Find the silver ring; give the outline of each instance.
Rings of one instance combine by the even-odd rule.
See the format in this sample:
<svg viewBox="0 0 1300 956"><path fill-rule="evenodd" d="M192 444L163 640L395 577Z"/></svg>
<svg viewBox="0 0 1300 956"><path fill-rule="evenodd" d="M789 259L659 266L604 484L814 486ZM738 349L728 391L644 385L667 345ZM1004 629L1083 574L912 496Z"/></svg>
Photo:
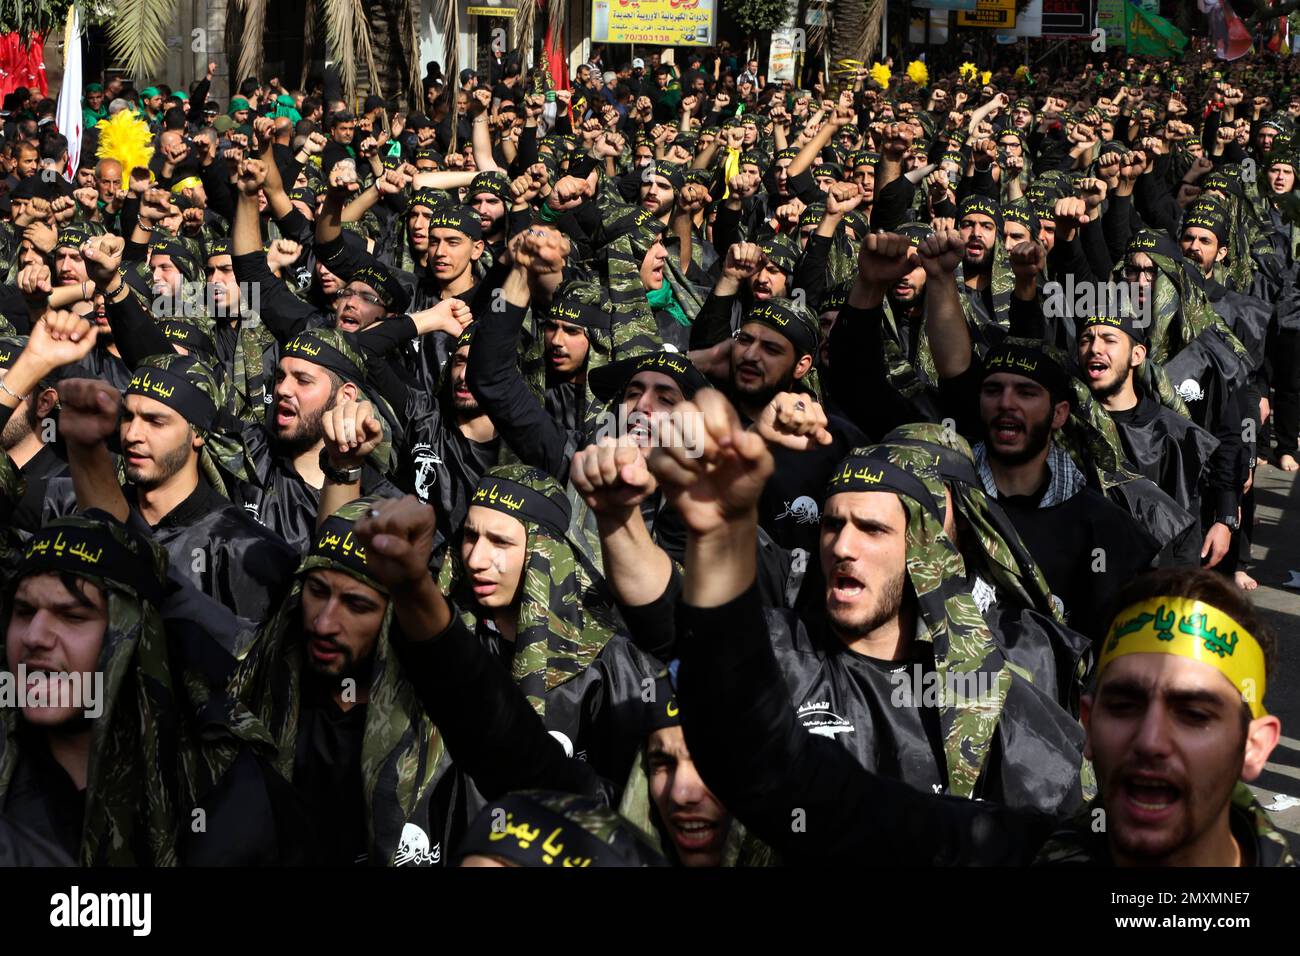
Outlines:
<svg viewBox="0 0 1300 956"><path fill-rule="evenodd" d="M795 402L794 408L798 411L805 411L806 407L805 403L801 400Z"/></svg>
<svg viewBox="0 0 1300 956"><path fill-rule="evenodd" d="M368 510L367 515L369 518L374 519L379 517L380 513L378 509L373 507Z"/></svg>

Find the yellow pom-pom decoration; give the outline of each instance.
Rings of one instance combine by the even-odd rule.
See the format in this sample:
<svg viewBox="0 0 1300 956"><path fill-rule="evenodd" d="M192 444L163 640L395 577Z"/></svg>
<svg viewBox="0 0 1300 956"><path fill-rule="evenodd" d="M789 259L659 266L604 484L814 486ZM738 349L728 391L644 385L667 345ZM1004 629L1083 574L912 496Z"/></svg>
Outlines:
<svg viewBox="0 0 1300 956"><path fill-rule="evenodd" d="M892 74L888 67L876 61L870 68L870 76L873 81L880 85L881 89L888 89Z"/></svg>
<svg viewBox="0 0 1300 956"><path fill-rule="evenodd" d="M122 189L129 188L131 170L140 167L147 169L155 149L151 144L153 138L147 123L129 110L122 110L109 119L96 123L99 135L96 156L101 159L111 159L119 162L122 168Z"/></svg>
<svg viewBox="0 0 1300 956"><path fill-rule="evenodd" d="M980 75L980 82L982 85L986 85L990 83L992 75L992 71L983 71Z"/></svg>
<svg viewBox="0 0 1300 956"><path fill-rule="evenodd" d="M973 80L978 72L977 68L972 62L963 62L959 68L959 75L966 80Z"/></svg>
<svg viewBox="0 0 1300 956"><path fill-rule="evenodd" d="M909 79L917 85L923 87L928 84L928 69L925 63L919 60L914 60L909 63L906 69L906 73Z"/></svg>
<svg viewBox="0 0 1300 956"><path fill-rule="evenodd" d="M1022 64L1015 72L1014 76L1017 81L1025 81L1029 76L1029 70L1027 66Z"/></svg>

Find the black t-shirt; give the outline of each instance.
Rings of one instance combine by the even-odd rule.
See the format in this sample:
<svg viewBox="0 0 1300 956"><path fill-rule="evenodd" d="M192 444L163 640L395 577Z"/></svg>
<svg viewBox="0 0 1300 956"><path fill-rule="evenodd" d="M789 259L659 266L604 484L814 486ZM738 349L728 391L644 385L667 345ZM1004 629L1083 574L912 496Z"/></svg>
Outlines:
<svg viewBox="0 0 1300 956"><path fill-rule="evenodd" d="M347 865L364 861L368 851L368 830L361 761L367 705L357 704L345 712L334 701L330 687L304 670L299 728L297 733L293 783L304 802L316 837L315 860L320 864Z"/></svg>
<svg viewBox="0 0 1300 956"><path fill-rule="evenodd" d="M493 99L503 102L509 102L518 103L521 99L517 86L512 87L502 83L498 83L493 87L492 94Z"/></svg>

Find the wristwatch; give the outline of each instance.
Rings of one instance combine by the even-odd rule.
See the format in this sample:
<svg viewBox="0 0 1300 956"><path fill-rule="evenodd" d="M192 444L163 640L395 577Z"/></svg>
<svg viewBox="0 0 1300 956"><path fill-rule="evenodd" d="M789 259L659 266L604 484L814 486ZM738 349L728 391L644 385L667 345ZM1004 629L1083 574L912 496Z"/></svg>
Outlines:
<svg viewBox="0 0 1300 956"><path fill-rule="evenodd" d="M1239 517L1235 516L1227 517L1220 516L1215 519L1216 523L1221 523L1228 527L1231 532L1236 533L1240 527Z"/></svg>
<svg viewBox="0 0 1300 956"><path fill-rule="evenodd" d="M359 466L344 470L338 470L331 465L326 448L322 448L319 457L319 466L327 481L336 484L347 485L359 483L363 467Z"/></svg>

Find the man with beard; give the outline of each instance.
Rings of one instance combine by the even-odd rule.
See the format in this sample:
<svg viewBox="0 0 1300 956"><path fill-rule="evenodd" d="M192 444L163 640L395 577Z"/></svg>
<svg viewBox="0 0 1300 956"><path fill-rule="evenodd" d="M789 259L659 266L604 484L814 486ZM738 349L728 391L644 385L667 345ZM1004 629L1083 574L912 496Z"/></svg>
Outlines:
<svg viewBox="0 0 1300 956"><path fill-rule="evenodd" d="M439 528L458 528L463 524L470 497L483 474L498 461L501 444L491 417L483 411L467 383L467 371L475 332L472 327L462 333L453 352L443 384L432 396L414 391L404 417L409 423L407 444L411 449L410 471L401 485L413 488L420 500L435 507Z"/></svg>
<svg viewBox="0 0 1300 956"><path fill-rule="evenodd" d="M1209 464L1219 443L1210 433L1147 394L1138 382L1147 353L1146 340L1133 316L1097 316L1079 318L1080 332L1075 352L1079 370L1094 399L1107 411L1115 425L1126 460L1136 471L1153 482L1191 514L1200 515L1203 490L1208 490ZM1230 532L1225 528L1212 528L1203 543L1203 554L1209 554L1215 546L1211 536ZM1195 562L1197 555L1183 555Z"/></svg>
<svg viewBox="0 0 1300 956"><path fill-rule="evenodd" d="M288 595L262 630L231 681L231 690L268 729L278 748L277 767L301 797L313 838L308 845L313 863L438 866L465 822L463 786L453 786L441 735L423 710L390 645L389 589L374 575L373 550L360 544L355 531L358 519L381 504L378 498L361 498L322 518Z"/></svg>
<svg viewBox="0 0 1300 956"><path fill-rule="evenodd" d="M1275 303L1277 314L1276 328L1271 329L1267 350L1272 364L1271 382L1274 400L1273 431L1276 441L1276 459L1278 466L1285 471L1300 471L1300 329L1300 291L1297 287L1297 275L1300 270L1300 229L1290 220L1300 162L1293 152L1272 155L1267 171L1267 186L1265 208L1268 219L1268 235L1283 278ZM1268 457L1266 448L1260 457Z"/></svg>
<svg viewBox="0 0 1300 956"><path fill-rule="evenodd" d="M229 428L217 403L218 386L214 374L198 358L169 354L150 357L138 367L124 395L105 385L82 379L66 380L60 384L61 421L71 414L77 417L78 452L70 474L75 487L90 482L116 482L115 469L105 443L116 432L121 450L127 503L169 555L173 569L195 585L197 589L233 611L250 628L259 624L283 593L295 556L287 544L227 499L224 487L212 485L223 477L210 444L222 442L221 429Z"/></svg>
<svg viewBox="0 0 1300 956"><path fill-rule="evenodd" d="M1227 396L1213 431L1221 444L1221 451L1212 462L1214 496L1203 508L1202 523L1207 529L1208 566L1233 574L1241 586L1253 588L1256 582L1237 567L1239 553L1232 540L1242 530L1242 499L1253 479L1255 442L1243 440L1249 423L1249 435L1256 436L1261 426L1266 333L1274 310L1269 304L1249 294L1229 289L1215 277L1216 266L1227 258L1228 225L1223 209L1211 195L1193 202L1185 214L1180 235L1180 247L1184 257L1203 275L1205 296L1245 348L1253 365L1245 386L1236 388ZM1190 406L1198 403L1193 392L1183 396Z"/></svg>
<svg viewBox="0 0 1300 956"><path fill-rule="evenodd" d="M0 406L0 411L9 415L0 431L0 449L16 467L24 484L23 496L14 503L11 519L15 528L36 528L40 526L51 484L67 474L68 467L62 442L54 440L57 435L54 416L58 407L57 383L64 372L57 364L39 359L39 378L11 411ZM39 354L53 345L47 322L41 321L33 329L36 346L28 350L29 338L0 337L0 382L4 381L23 355L27 363L38 361ZM12 387L18 387L24 372L20 369ZM0 398L14 398L5 391L0 391ZM88 348L80 348L77 353L83 354Z"/></svg>
<svg viewBox="0 0 1300 956"><path fill-rule="evenodd" d="M751 549L756 499L773 463L764 446L722 415L709 429L713 443L701 460L693 461L660 450L655 469L691 528L679 614L682 630L677 680L686 742L709 785L729 809L789 862L856 861L955 865L1040 862L1109 865L1273 866L1295 863L1283 840L1243 783L1259 778L1280 734L1280 723L1264 710L1262 693L1276 645L1249 604L1204 572L1162 572L1144 577L1124 594L1101 656L1095 693L1082 701L1088 755L1097 770L1100 795L1074 817L1069 806L1011 808L1001 799L959 801L897 785L885 771L869 771L837 742L822 740L792 712L781 658L774 653L755 591ZM1238 633L1231 662L1198 646ZM802 809L807 826L791 832L791 807ZM887 535L873 547L892 547Z"/></svg>
<svg viewBox="0 0 1300 956"><path fill-rule="evenodd" d="M757 243L743 242L729 246L717 281L702 305L692 326L690 344L692 350L712 347L731 335L738 320L750 303L759 303L775 297L792 297L791 278L800 253L788 239L778 236Z"/></svg>
<svg viewBox="0 0 1300 956"><path fill-rule="evenodd" d="M476 173L465 197L466 206L480 216L481 238L494 260L504 254L507 238L521 225L527 223L512 224L509 210L514 201L510 182L503 173L494 171Z"/></svg>
<svg viewBox="0 0 1300 956"><path fill-rule="evenodd" d="M362 494L385 494L396 489L380 474L389 465L382 446L363 464L343 471L331 468L325 452L324 414L331 409L368 400L363 390L365 359L345 333L330 328L302 331L283 348L276 372L273 401L266 425L246 426L243 433L255 471L237 492L243 507L300 553L309 545L325 483L350 485L360 481ZM393 424L385 414L385 426L391 430Z"/></svg>
<svg viewBox="0 0 1300 956"><path fill-rule="evenodd" d="M984 338L982 330L995 320L997 308L991 283L994 261L1002 228L1002 213L999 205L984 196L972 194L966 197L961 204L957 223L964 249L961 264L962 280L957 286L962 295L963 309Z"/></svg>
<svg viewBox="0 0 1300 956"><path fill-rule="evenodd" d="M1099 641L1101 634L1100 610L1130 577L1149 565L1159 549L1125 512L1086 484L1085 476L1053 435L1070 419L1070 384L1064 369L1040 346L1028 340L1009 339L989 349L982 363L974 355L971 332L957 300L955 274L958 249L970 247L962 235L951 232L926 238L917 251L930 272L926 328L938 376L943 407L956 423L958 431L974 441L975 462L986 491L1002 504L1037 562L1072 628ZM886 249L874 266L885 273L911 267L910 257L890 258ZM869 236L863 254L893 243L890 236Z"/></svg>
<svg viewBox="0 0 1300 956"><path fill-rule="evenodd" d="M926 792L948 792L968 798L1003 799L1047 811L1078 807L1082 739L1074 720L1029 680L1011 671L960 578L961 563L943 533L937 472L916 473L891 463L875 449L858 449L845 459L828 482L815 572L808 575L798 612L761 609L759 630L777 661L786 710L814 734L831 738L862 766ZM617 468L620 449L601 449L615 467L583 470L610 505L660 482L693 532L732 525L736 533L719 533L713 546L758 551L757 497L772 468L771 441L763 443L767 469L745 491L745 512L717 512L716 502L682 495L708 471L732 477L731 454L751 455L761 436L740 428L739 418L719 393L705 390L685 410L703 420L699 446L688 450L668 442L650 452L653 476L641 466ZM619 569L609 578L634 639L646 650L669 658L681 643L675 620L686 581L662 555L642 554L641 572ZM951 696L924 695L923 687L951 669L976 669L991 676L990 688L967 691L983 701L990 721L976 734L952 726L961 704ZM825 427L813 417L791 418L783 429L783 439L815 445ZM1017 736L1031 725L1036 745L1022 749ZM730 440L729 451L718 451L723 429ZM688 547L686 562L708 559ZM623 533L611 527L603 542ZM763 607L757 588L749 597Z"/></svg>
<svg viewBox="0 0 1300 956"><path fill-rule="evenodd" d="M812 360L819 350L819 324L805 307L785 298L773 298L754 304L734 336L729 361L728 394L746 426L774 413L770 405L778 394L795 391L806 393L807 399L795 399L795 405L817 403L819 396ZM760 524L780 546L791 552L796 563L804 564L815 547L821 495L832 469L852 447L865 443L864 436L851 422L831 415L826 428L826 439L816 447L795 452L779 446L773 452L778 462L777 476L766 486L760 506Z"/></svg>

